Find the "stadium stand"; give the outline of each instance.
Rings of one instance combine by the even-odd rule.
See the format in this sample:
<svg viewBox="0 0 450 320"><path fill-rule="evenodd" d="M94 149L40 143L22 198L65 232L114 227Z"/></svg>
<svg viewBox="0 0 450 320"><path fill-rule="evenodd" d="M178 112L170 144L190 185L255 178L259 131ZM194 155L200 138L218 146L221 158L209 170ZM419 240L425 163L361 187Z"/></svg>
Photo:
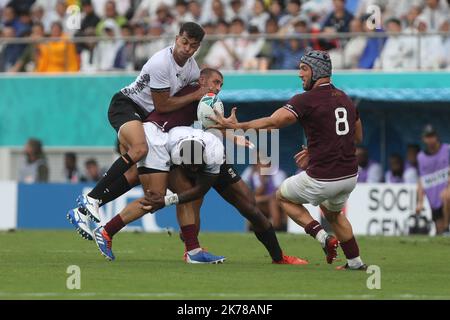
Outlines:
<svg viewBox="0 0 450 320"><path fill-rule="evenodd" d="M263 0L201 0L197 1L171 0L108 0L63 0L43 1L39 0L21 1L13 0L0 2L0 35L2 39L0 51L0 71L14 72L23 71L45 72L62 71L84 71L140 70L144 59L162 47L170 43L180 24L186 21L195 21L207 27L208 52L200 51L199 55L216 57L199 61L205 66L210 65L226 70L257 70L296 69L292 59L308 47L330 51L336 69L372 68L386 70L422 69L429 70L450 69L448 53L449 43L449 5L447 0L422 0L406 1L384 0ZM29 41L36 43L35 54L31 55L26 45ZM33 26L42 26L44 32L37 36ZM55 22L60 24L63 30L56 30ZM77 53L73 49L73 43L77 44ZM86 68L86 61L91 61L91 65ZM124 58L124 45L127 49ZM73 22L79 18L79 24ZM15 64L20 61L20 68ZM28 57L25 64L24 56Z"/></svg>

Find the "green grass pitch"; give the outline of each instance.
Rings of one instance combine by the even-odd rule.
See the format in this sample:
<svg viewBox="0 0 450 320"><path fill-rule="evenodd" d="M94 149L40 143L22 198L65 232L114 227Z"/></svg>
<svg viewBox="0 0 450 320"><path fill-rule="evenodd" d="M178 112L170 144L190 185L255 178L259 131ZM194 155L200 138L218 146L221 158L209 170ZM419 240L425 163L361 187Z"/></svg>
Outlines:
<svg viewBox="0 0 450 320"><path fill-rule="evenodd" d="M344 263L343 254L339 253L339 261L331 266L326 264L320 245L310 237L287 234L279 234L280 243L287 254L300 256L309 260L310 264L306 266L273 265L265 250L252 233L203 233L200 237L201 243L213 253L225 255L228 261L221 265L187 265L182 260L183 247L177 235L133 233L123 232L115 236L113 248L117 260L109 263L99 253L94 243L80 238L74 231L18 231L0 234L0 299L252 299L450 299L450 278L449 274L450 256L450 238L406 237L358 237L362 256L367 264L380 266L381 270L381 289L367 289L366 281L371 275L364 272L336 271L335 266ZM78 265L81 271L81 290L68 290L66 284L69 275L66 269L71 265Z"/></svg>

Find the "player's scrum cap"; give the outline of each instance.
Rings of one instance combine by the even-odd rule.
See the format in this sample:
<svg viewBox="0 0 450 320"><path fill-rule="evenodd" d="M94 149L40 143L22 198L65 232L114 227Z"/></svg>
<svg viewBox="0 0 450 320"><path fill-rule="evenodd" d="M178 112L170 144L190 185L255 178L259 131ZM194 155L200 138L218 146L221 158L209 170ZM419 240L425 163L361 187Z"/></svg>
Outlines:
<svg viewBox="0 0 450 320"><path fill-rule="evenodd" d="M324 51L315 50L311 50L304 55L299 62L306 64L311 67L312 71L312 80L315 81L321 78L331 77L332 71L332 65L330 57L328 53Z"/></svg>
<svg viewBox="0 0 450 320"><path fill-rule="evenodd" d="M434 136L437 135L437 131L436 130L431 124L427 124L423 129L422 133L422 137L430 136Z"/></svg>

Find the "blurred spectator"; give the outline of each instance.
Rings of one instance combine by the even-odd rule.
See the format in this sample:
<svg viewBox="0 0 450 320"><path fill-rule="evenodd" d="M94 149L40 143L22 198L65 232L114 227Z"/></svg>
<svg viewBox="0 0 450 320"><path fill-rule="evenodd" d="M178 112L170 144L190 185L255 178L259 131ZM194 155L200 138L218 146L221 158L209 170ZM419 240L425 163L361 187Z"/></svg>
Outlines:
<svg viewBox="0 0 450 320"><path fill-rule="evenodd" d="M386 37L374 37L372 38L368 38L366 45L360 58L358 64L358 68L365 69L369 69L373 68L376 60L380 54L384 46L385 40L386 42ZM381 33L384 31L381 29L375 29L368 26L367 23L363 23L363 29L365 33ZM362 17L362 21L366 21L370 17L366 15Z"/></svg>
<svg viewBox="0 0 450 320"><path fill-rule="evenodd" d="M36 0L34 4L35 5L42 7L45 13L48 13L55 9L58 0ZM51 23L52 22L49 22L49 28ZM44 25L45 27L45 22Z"/></svg>
<svg viewBox="0 0 450 320"><path fill-rule="evenodd" d="M168 6L164 4L161 4L157 9L155 18L154 18L150 20L152 24L158 24L161 28L162 26L163 33L173 35L177 34L179 30L174 22L174 18L172 15Z"/></svg>
<svg viewBox="0 0 450 320"><path fill-rule="evenodd" d="M39 52L36 69L37 72L59 72L70 71L74 72L79 70L79 61L76 50L75 45L69 41L67 36L63 32L61 22L54 22L51 27L51 32L50 37L55 38L59 38L59 40L39 44Z"/></svg>
<svg viewBox="0 0 450 320"><path fill-rule="evenodd" d="M98 70L98 62L97 60L98 56L95 52L95 49L98 42L91 40L81 43L80 46L80 71L85 72L94 72ZM83 32L82 36L89 37L95 37L95 27L88 27Z"/></svg>
<svg viewBox="0 0 450 320"><path fill-rule="evenodd" d="M202 10L202 8L198 1L194 0L191 0L188 5L188 8L190 16L193 22L199 23L201 18Z"/></svg>
<svg viewBox="0 0 450 320"><path fill-rule="evenodd" d="M384 16L389 19L394 17L399 19L402 20L406 18L408 14L411 7L416 7L416 8L420 7L423 3L423 0L389 0L387 3L383 13Z"/></svg>
<svg viewBox="0 0 450 320"><path fill-rule="evenodd" d="M33 24L37 23L41 23L42 24L44 28L44 33L46 29L47 30L50 31L50 24L46 18L46 13L44 8L38 1L33 4L33 5L30 10L30 13Z"/></svg>
<svg viewBox="0 0 450 320"><path fill-rule="evenodd" d="M350 23L353 19L353 15L348 11L346 10L345 5L345 0L333 0L333 4L334 8L332 12L328 16L325 20L323 27L324 32L332 33L341 32L349 32L350 28Z"/></svg>
<svg viewBox="0 0 450 320"><path fill-rule="evenodd" d="M269 9L269 13L271 18L275 19L276 22L278 27L278 23L283 16L284 16L283 9L282 0L274 0L270 2Z"/></svg>
<svg viewBox="0 0 450 320"><path fill-rule="evenodd" d="M100 19L96 13L95 14L94 8L92 4L92 0L82 0L81 2L82 16L80 33L82 33L88 28L96 28L97 25L100 21Z"/></svg>
<svg viewBox="0 0 450 320"><path fill-rule="evenodd" d="M228 9L226 17L231 21L236 18L240 18L244 21L248 21L249 17L243 5L242 0L231 0Z"/></svg>
<svg viewBox="0 0 450 320"><path fill-rule="evenodd" d="M174 17L175 18L174 23L174 28L178 30L181 26L182 24L186 22L193 21L193 18L191 14L188 10L188 5L186 1L184 0L176 0L174 11L175 12Z"/></svg>
<svg viewBox="0 0 450 320"><path fill-rule="evenodd" d="M440 141L437 131L432 125L426 125L422 134L422 139L425 146L425 150L421 151L418 156L418 163L420 178L418 184L418 198L416 212L418 215L424 210L424 194L426 195L432 211L432 218L436 226L436 234L439 235L449 231L450 209L449 164L450 166L450 146Z"/></svg>
<svg viewBox="0 0 450 320"><path fill-rule="evenodd" d="M362 183L374 183L381 182L383 178L383 173L381 165L377 162L373 160L369 159L369 155L368 151L366 147L358 146L356 149L356 155L358 163L358 177L357 182Z"/></svg>
<svg viewBox="0 0 450 320"><path fill-rule="evenodd" d="M407 34L414 34L417 32L416 25L416 19L420 14L421 10L419 6L412 6L408 11L404 19L403 20L404 30L403 32Z"/></svg>
<svg viewBox="0 0 450 320"><path fill-rule="evenodd" d="M54 22L59 22L61 25L65 34L71 36L77 31L69 24L70 14L67 9L68 9L68 1L62 0L58 0L52 10L46 12L44 20L45 20L44 27L46 27L46 32L48 32Z"/></svg>
<svg viewBox="0 0 450 320"><path fill-rule="evenodd" d="M402 157L398 154L395 153L389 156L389 169L385 174L385 182L388 183L403 183L404 181L403 177L404 171L404 163Z"/></svg>
<svg viewBox="0 0 450 320"><path fill-rule="evenodd" d="M17 61L22 54L24 50L24 46L23 45L8 43L10 44L0 44L0 72L7 71L14 66ZM1 38L13 38L16 36L15 29L11 26L4 26L1 33Z"/></svg>
<svg viewBox="0 0 450 320"><path fill-rule="evenodd" d="M96 34L100 36L102 35L105 28L104 25L106 21L114 20L116 24L120 27L125 24L127 23L127 19L123 16L118 13L116 8L116 4L114 1L110 0L105 3L104 8L104 13L105 11L104 17L101 13L100 16L103 17L97 25L96 28Z"/></svg>
<svg viewBox="0 0 450 320"><path fill-rule="evenodd" d="M419 17L419 19L425 23L429 32L435 32L439 30L441 26L444 22L448 21L449 17L449 6L446 0L426 0L425 2L426 4Z"/></svg>
<svg viewBox="0 0 450 320"><path fill-rule="evenodd" d="M31 29L32 23L31 14L29 10L25 11L19 11L18 15L19 17L19 22L20 22L22 26L21 30L17 33L19 37L26 36L30 34L31 33Z"/></svg>
<svg viewBox="0 0 450 320"><path fill-rule="evenodd" d="M30 21L24 20L19 17L27 16L29 12L23 12L19 14L14 7L10 4L5 7L2 12L2 19L1 19L3 27L9 27L13 28L14 32L14 36L20 37L26 34L30 29Z"/></svg>
<svg viewBox="0 0 450 320"><path fill-rule="evenodd" d="M139 41L134 43L134 70L141 70L144 65L147 61L150 56L148 55L150 48L150 43L147 41ZM144 23L138 23L133 26L133 30L134 36L143 37L147 35L148 25Z"/></svg>
<svg viewBox="0 0 450 320"><path fill-rule="evenodd" d="M426 33L436 31L449 32L449 0L235 0L7 0L0 0L0 11L2 15L0 34L5 37L29 36L32 24L43 23L45 35L49 33L53 22L59 22L63 28L64 34L71 37L74 31L66 23L69 17L67 7L76 3L82 7L81 27L74 36L83 36L86 29L96 27L96 36L103 34L105 20L114 20L123 34L153 35L161 39L178 33L180 23L187 21L197 22L210 29L208 34L219 34L228 27L222 22L230 24L237 19L244 21L244 30L240 35L257 34L254 27L261 33L274 34L272 18L277 24L277 34L282 36L298 33L298 21L306 24L306 33L314 36L308 42L312 48L330 51L334 69L349 68L370 69L374 67L385 70L403 70L413 68L437 70L450 67L450 36L434 36ZM290 67L277 67L277 57L267 57L267 51L275 42L266 42L260 53L240 56L241 49L236 48L219 56L232 56L232 66L225 63L227 69L243 69L291 68L292 63L282 63ZM0 53L0 71L9 70L22 55L25 45L10 45L3 43ZM167 40L147 40L135 44L137 60L135 67L140 68L150 55L146 50L152 51L170 44ZM104 70L121 69L130 69L130 43L121 42L114 68L103 68ZM388 21L386 28L389 34L385 36L382 29L374 29L367 20L374 17L367 10L372 4L381 8L380 22ZM321 33L349 32L365 32L368 36L378 34L382 36L369 39L359 36L346 39L315 36ZM301 51L294 42L287 41L280 51L272 50L280 55L290 57ZM77 44L77 52L87 51L83 44ZM206 54L204 49L197 57L202 61ZM246 47L256 47L257 42L249 42ZM122 28L130 17L130 27ZM248 65L242 61L249 59L254 61ZM360 20L352 19L353 12ZM211 42L203 48L213 47ZM212 26L216 26L216 31L212 32ZM124 66L123 58L129 62ZM272 27L272 31L267 30L267 26ZM418 42L417 34L422 36ZM224 49L222 42L218 47ZM9 28L14 28L13 34ZM222 61L214 64L221 65Z"/></svg>
<svg viewBox="0 0 450 320"><path fill-rule="evenodd" d="M224 35L224 36L228 34L230 29L230 24L224 20L221 20L215 25L216 27L215 33L219 35Z"/></svg>
<svg viewBox="0 0 450 320"><path fill-rule="evenodd" d="M101 17L108 17L108 9L106 6L107 0L93 0L94 9L97 15ZM130 7L130 0L113 0L116 10L119 15L124 16L127 12ZM152 0L153 2L157 2L157 0Z"/></svg>
<svg viewBox="0 0 450 320"><path fill-rule="evenodd" d="M164 33L164 29L162 25L157 22L153 22L149 27L149 35L157 38L153 39L149 44L148 48L147 57L151 57L150 56L171 44L170 41L172 40L163 39L161 38Z"/></svg>
<svg viewBox="0 0 450 320"><path fill-rule="evenodd" d="M35 71L36 67L36 62L39 56L40 52L39 53L40 47L39 43L30 43L16 62L11 68L8 72L30 72ZM35 23L32 28L32 32L29 39L37 40L41 39L45 36L44 31L44 27L42 23Z"/></svg>
<svg viewBox="0 0 450 320"><path fill-rule="evenodd" d="M247 167L242 174L242 179L250 188L254 192L257 206L262 213L272 221L273 226L276 231L286 231L287 221L286 216L279 207L275 197L276 191L284 180L286 179L286 175L284 171L280 169L277 170L268 175L261 175L261 167L268 167L270 164L262 164L267 161L263 161L259 155L257 164Z"/></svg>
<svg viewBox="0 0 450 320"><path fill-rule="evenodd" d="M303 56L306 50L310 45L308 39L299 39L295 38L295 35L300 35L308 32L306 22L302 20L298 20L294 25L295 29L295 33L287 35L293 38L284 41L283 46L280 46L275 53L275 64L278 69L297 69L299 64L299 57Z"/></svg>
<svg viewBox="0 0 450 320"><path fill-rule="evenodd" d="M152 20L156 17L156 12L158 7L162 4L172 7L175 3L175 0L142 0L138 7L137 8L135 14L134 14L131 22L136 23L140 21L146 21L148 22Z"/></svg>
<svg viewBox="0 0 450 320"><path fill-rule="evenodd" d="M427 22L419 16L416 20L418 33L421 35L420 42L420 48L419 52L414 52L416 53L415 58L419 58L420 69L428 69L435 70L440 68L441 63L448 54L444 52L444 49L441 36L437 35L427 34L428 28Z"/></svg>
<svg viewBox="0 0 450 320"><path fill-rule="evenodd" d="M418 164L417 157L420 151L420 146L416 144L409 144L407 147L407 152L406 157L404 174L403 175L403 179L405 183L417 183L418 179Z"/></svg>
<svg viewBox="0 0 450 320"><path fill-rule="evenodd" d="M94 55L99 55L93 58L97 61L97 66L99 71L109 71L114 69L114 63L119 50L123 45L123 41L119 39L120 35L120 29L114 19L108 19L103 22L103 29L101 35L107 38L106 40L102 40L98 42L95 48Z"/></svg>
<svg viewBox="0 0 450 320"><path fill-rule="evenodd" d="M13 7L16 11L17 12L26 12L30 11L30 9L35 0L9 0L11 1L6 1L7 4Z"/></svg>
<svg viewBox="0 0 450 320"><path fill-rule="evenodd" d="M94 158L91 158L85 161L85 175L81 177L80 181L85 182L95 182L99 181L102 177L102 173L99 166L97 162Z"/></svg>
<svg viewBox="0 0 450 320"><path fill-rule="evenodd" d="M358 63L361 56L365 47L368 39L364 36L355 36L350 39L345 45L344 49L334 49L329 51L330 56L333 63L333 69L353 69L358 67ZM363 21L358 18L354 18L350 23L350 32L359 33L364 32L363 25Z"/></svg>
<svg viewBox="0 0 450 320"><path fill-rule="evenodd" d="M250 26L255 26L261 33L265 32L265 29L266 23L270 16L269 15L265 10L264 2L261 0L255 0L253 10L249 23Z"/></svg>
<svg viewBox="0 0 450 320"><path fill-rule="evenodd" d="M445 33L448 35L442 37L442 44L443 52L447 54L444 54L441 61L441 65L443 68L447 68L447 70L450 70L450 54L448 54L450 52L450 20L442 24L440 31Z"/></svg>
<svg viewBox="0 0 450 320"><path fill-rule="evenodd" d="M212 46L215 41L213 40L209 40L205 37L200 46L200 47L195 54L195 59L200 67L204 66L204 60L205 58ZM214 35L216 31L216 26L212 24L208 23L202 26L205 32L205 36Z"/></svg>
<svg viewBox="0 0 450 320"><path fill-rule="evenodd" d="M201 22L202 24L207 23L212 23L214 24L221 20L229 21L225 10L224 5L221 0L205 0L205 2L202 7L202 11Z"/></svg>
<svg viewBox="0 0 450 320"><path fill-rule="evenodd" d="M324 22L322 27L322 31L326 34L334 34L340 32L349 32L350 28L350 23L353 19L353 15L345 9L345 0L333 0L333 10L326 18ZM328 50L342 46L346 43L346 39L337 39L333 40L323 40L320 44L323 49Z"/></svg>
<svg viewBox="0 0 450 320"><path fill-rule="evenodd" d="M76 183L80 182L81 177L77 167L77 158L75 153L71 152L68 152L64 154L64 173L65 181L69 183Z"/></svg>
<svg viewBox="0 0 450 320"><path fill-rule="evenodd" d="M417 61L414 56L414 52L416 45L416 43L412 37L401 34L402 28L400 19L392 18L386 21L386 29L390 34L386 41L382 51L375 63L374 68L380 68L384 70L392 70L411 69L415 67L417 63Z"/></svg>
<svg viewBox="0 0 450 320"><path fill-rule="evenodd" d="M24 148L25 158L25 162L20 169L19 174L19 182L30 183L44 182L48 182L49 176L49 171L43 150L42 143L39 139L30 138L27 142Z"/></svg>
<svg viewBox="0 0 450 320"><path fill-rule="evenodd" d="M289 0L287 4L287 14L280 18L279 22L279 27L283 29L288 29L295 18L299 17L301 12L301 1L299 0Z"/></svg>
<svg viewBox="0 0 450 320"><path fill-rule="evenodd" d="M247 51L252 42L242 37L234 38L228 38L216 41L212 46L205 59L205 64L210 67L225 70L236 70L240 69L246 59L253 57L255 52ZM229 33L234 35L241 36L245 35L245 24L241 19L237 18L232 21L230 26Z"/></svg>
<svg viewBox="0 0 450 320"><path fill-rule="evenodd" d="M275 39L273 40L266 39L262 48L259 54L260 61L262 70L265 70L264 65L266 65L268 69L280 69L275 58L277 52L279 52L281 44L280 40ZM277 34L279 30L277 22L275 18L269 18L266 23L265 29L267 34L272 35Z"/></svg>
<svg viewBox="0 0 450 320"><path fill-rule="evenodd" d="M242 65L241 69L248 70L267 70L268 68L266 59L261 59L260 55L262 51L265 41L263 37L256 39L249 39L246 45L245 57L242 60ZM249 34L254 36L260 33L256 26L250 26L249 30Z"/></svg>
<svg viewBox="0 0 450 320"><path fill-rule="evenodd" d="M114 69L124 69L128 71L134 70L134 46L133 42L127 41L123 41L122 45L119 49L116 55L114 62ZM130 25L126 24L121 27L121 37L128 37L132 35L132 30Z"/></svg>
<svg viewBox="0 0 450 320"><path fill-rule="evenodd" d="M315 17L322 17L322 19L328 15L333 9L333 1L331 0L311 0L307 1L302 1L302 12L309 16L310 18ZM346 2L352 2L348 0L347 0ZM360 0L355 0L358 1Z"/></svg>

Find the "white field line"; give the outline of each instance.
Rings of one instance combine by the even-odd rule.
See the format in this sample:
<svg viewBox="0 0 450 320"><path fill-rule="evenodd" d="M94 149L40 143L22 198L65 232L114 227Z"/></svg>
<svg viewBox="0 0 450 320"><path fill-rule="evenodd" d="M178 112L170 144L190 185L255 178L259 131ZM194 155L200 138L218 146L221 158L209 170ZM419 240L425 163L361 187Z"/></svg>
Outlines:
<svg viewBox="0 0 450 320"><path fill-rule="evenodd" d="M284 294L280 293L275 294L271 293L244 294L234 293L209 293L187 294L166 292L162 293L155 292L131 293L111 293L89 292L31 292L27 293L9 292L0 292L0 298L4 297L13 298L27 297L44 298L58 298L62 297L75 298L91 297L94 298L98 297L121 298L181 298L200 297L213 298L240 298L249 299L268 298L268 297L276 299L290 298L305 299L322 299L322 295L314 294L288 293ZM391 299L450 299L450 296L426 295L404 294L395 294L384 298ZM376 299L378 295L365 294L361 295L341 295L335 299Z"/></svg>

